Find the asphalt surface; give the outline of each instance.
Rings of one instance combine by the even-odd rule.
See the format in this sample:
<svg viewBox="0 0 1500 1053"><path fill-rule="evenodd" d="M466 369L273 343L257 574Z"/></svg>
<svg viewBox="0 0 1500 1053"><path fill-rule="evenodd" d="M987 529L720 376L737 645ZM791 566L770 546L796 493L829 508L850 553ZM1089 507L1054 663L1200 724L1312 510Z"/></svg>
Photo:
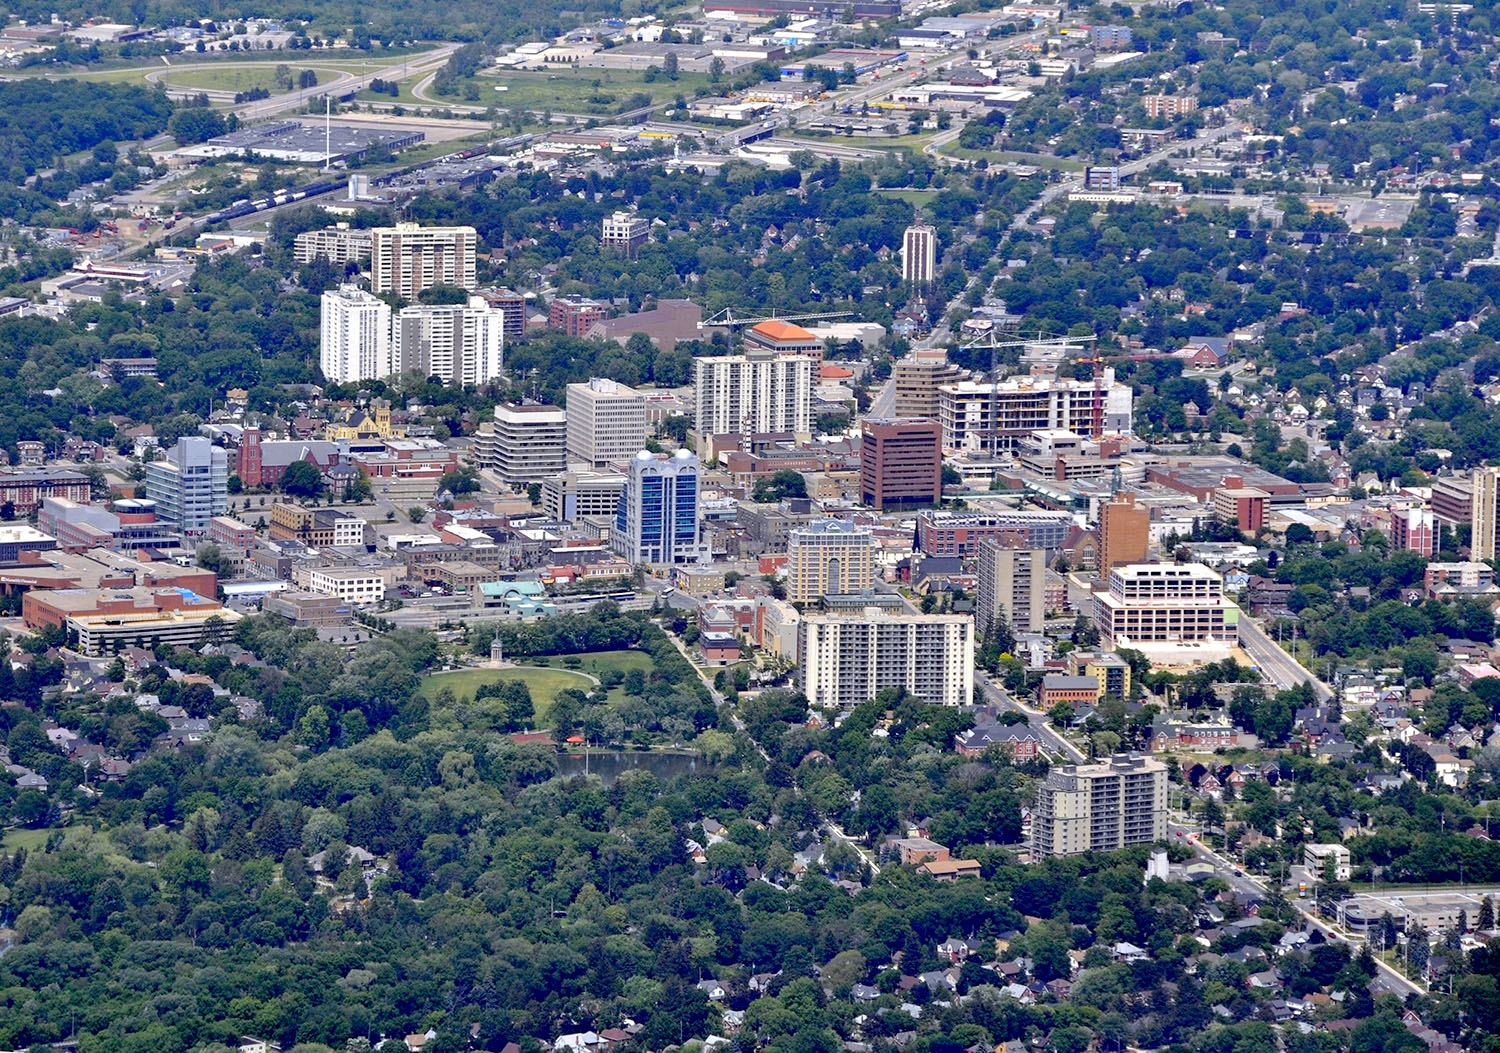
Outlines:
<svg viewBox="0 0 1500 1053"><path fill-rule="evenodd" d="M1334 696L1333 690L1301 665L1247 617L1242 617L1239 622L1238 634L1241 647L1255 660L1257 668L1265 678L1281 688L1290 688L1302 683L1310 683L1320 703L1329 702Z"/></svg>

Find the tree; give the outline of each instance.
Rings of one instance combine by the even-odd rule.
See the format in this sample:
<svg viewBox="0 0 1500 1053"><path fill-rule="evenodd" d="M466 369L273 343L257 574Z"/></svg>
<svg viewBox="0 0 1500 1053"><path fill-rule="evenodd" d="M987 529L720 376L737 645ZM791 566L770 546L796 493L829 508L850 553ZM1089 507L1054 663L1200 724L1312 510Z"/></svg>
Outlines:
<svg viewBox="0 0 1500 1053"><path fill-rule="evenodd" d="M299 89L305 89L317 86L319 82L317 71L309 68L309 69L300 70L297 79Z"/></svg>
<svg viewBox="0 0 1500 1053"><path fill-rule="evenodd" d="M168 133L181 145L190 145L204 142L211 138L225 134L228 128L225 118L217 111L204 107L187 107L174 113L168 122Z"/></svg>
<svg viewBox="0 0 1500 1053"><path fill-rule="evenodd" d="M288 465L281 478L280 483L282 490L290 496L309 499L321 496L327 487L322 473L315 464L306 460L300 460Z"/></svg>
<svg viewBox="0 0 1500 1053"><path fill-rule="evenodd" d="M667 78L674 81L679 78L679 60L675 51L667 54L664 59L662 69Z"/></svg>
<svg viewBox="0 0 1500 1053"><path fill-rule="evenodd" d="M481 489L481 482L477 470L470 466L466 466L455 471L446 474L440 479L439 490L445 490L455 495L476 492Z"/></svg>
<svg viewBox="0 0 1500 1053"><path fill-rule="evenodd" d="M1496 923L1496 918L1493 898L1487 895L1482 900L1476 919L1476 930L1481 931L1488 931L1494 928Z"/></svg>
<svg viewBox="0 0 1500 1053"><path fill-rule="evenodd" d="M753 489L753 499L758 502L776 502L786 498L807 498L806 482L801 473L788 469L783 469L766 478L757 481Z"/></svg>
<svg viewBox="0 0 1500 1053"><path fill-rule="evenodd" d="M207 544L200 547L197 552L197 565L212 572L216 575L222 576L224 572L224 562L221 549L217 544Z"/></svg>

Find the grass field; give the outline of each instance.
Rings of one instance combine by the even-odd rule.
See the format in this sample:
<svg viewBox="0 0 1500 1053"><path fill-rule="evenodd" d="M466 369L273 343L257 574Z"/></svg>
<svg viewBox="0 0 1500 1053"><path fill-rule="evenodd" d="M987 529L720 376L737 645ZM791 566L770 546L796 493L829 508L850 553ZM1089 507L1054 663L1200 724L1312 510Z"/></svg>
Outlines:
<svg viewBox="0 0 1500 1053"><path fill-rule="evenodd" d="M567 656L549 656L526 660L534 664L565 669L565 659L579 659L578 669L596 676L609 671L627 672L633 669L649 672L653 665L650 656L643 652L631 650L614 650Z"/></svg>
<svg viewBox="0 0 1500 1053"><path fill-rule="evenodd" d="M434 104L418 98L413 94L412 89L422 78L417 76L398 81L398 93L395 97L384 93L377 93L368 89L358 92L355 98L359 101L395 104L411 107L434 108Z"/></svg>
<svg viewBox="0 0 1500 1053"><path fill-rule="evenodd" d="M563 665L565 659L577 658L581 663L576 668L599 677L607 672L616 671L622 674L635 669L647 674L654 668L651 658L643 652L631 650L616 650L568 656L551 656L533 660L537 664L560 668L568 668ZM623 687L617 686L610 690L607 697L611 705L618 704L626 696Z"/></svg>
<svg viewBox="0 0 1500 1053"><path fill-rule="evenodd" d="M42 829L14 829L6 831L0 839L0 844L8 853L13 853L18 849L26 849L28 853L39 851L44 847L48 838L55 830L48 828Z"/></svg>
<svg viewBox="0 0 1500 1053"><path fill-rule="evenodd" d="M934 195L941 191L937 189L892 189L883 188L872 191L877 195L901 200L918 207L928 204L933 200Z"/></svg>
<svg viewBox="0 0 1500 1053"><path fill-rule="evenodd" d="M452 690L459 704L458 710L463 716L462 723L466 726L482 725L486 720L483 709L492 704L498 707L500 703L491 700L473 701L474 692L480 686L518 680L526 684L530 692L534 708L534 724L539 728L549 726L550 708L560 692L571 688L587 693L596 685L588 677L567 670L535 667L519 667L508 669L479 669L437 674L423 679L421 693L430 700L445 688Z"/></svg>
<svg viewBox="0 0 1500 1053"><path fill-rule="evenodd" d="M987 159L991 164L1014 163L1034 166L1050 170L1080 172L1086 167L1083 162L1054 157L1049 155L1007 151L977 150L960 147L956 140L939 148L938 152L946 156L968 160Z"/></svg>
<svg viewBox="0 0 1500 1053"><path fill-rule="evenodd" d="M275 66L224 66L189 69L165 73L160 80L175 87L225 91L238 93L263 88L274 94L282 94L288 91L284 81L278 83ZM337 79L341 71L330 67L288 65L294 78L303 69L312 68L318 75L320 83L328 84Z"/></svg>
<svg viewBox="0 0 1500 1053"><path fill-rule="evenodd" d="M551 72L515 71L485 72L471 80L479 86L479 106L493 104L505 108L606 115L616 113L637 93L648 95L652 104L668 101L679 95L690 101L700 87L709 87L708 74L682 73L675 82L664 78L648 83L643 72L591 69L568 69ZM455 95L450 101L475 105L473 101Z"/></svg>

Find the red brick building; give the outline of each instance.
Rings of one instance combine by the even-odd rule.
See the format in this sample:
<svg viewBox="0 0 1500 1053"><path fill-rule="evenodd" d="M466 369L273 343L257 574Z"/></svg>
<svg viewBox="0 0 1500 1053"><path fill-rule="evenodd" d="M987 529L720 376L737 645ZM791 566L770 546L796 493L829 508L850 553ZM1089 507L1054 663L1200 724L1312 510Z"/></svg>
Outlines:
<svg viewBox="0 0 1500 1053"><path fill-rule="evenodd" d="M1099 699L1099 683L1096 677L1053 674L1044 676L1038 692L1039 708L1046 712L1059 703L1069 703L1075 710L1081 705L1094 705Z"/></svg>
<svg viewBox="0 0 1500 1053"><path fill-rule="evenodd" d="M549 308L549 326L560 329L568 335L575 337L586 337L593 325L608 318L609 312L605 305L590 299L575 297L559 297L552 301Z"/></svg>
<svg viewBox="0 0 1500 1053"><path fill-rule="evenodd" d="M923 418L910 419L866 420L861 447L861 490L863 501L875 509L904 505L933 505L942 502L942 437L940 421Z"/></svg>

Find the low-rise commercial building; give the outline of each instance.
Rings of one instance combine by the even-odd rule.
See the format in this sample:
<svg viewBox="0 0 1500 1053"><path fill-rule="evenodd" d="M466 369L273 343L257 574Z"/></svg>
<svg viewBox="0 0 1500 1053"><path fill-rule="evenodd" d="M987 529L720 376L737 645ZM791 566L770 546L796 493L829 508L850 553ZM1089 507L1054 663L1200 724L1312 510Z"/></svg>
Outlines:
<svg viewBox="0 0 1500 1053"><path fill-rule="evenodd" d="M90 656L110 655L130 646L153 648L160 645L195 647L221 638L241 616L211 599L184 588L161 589L139 586L123 588L31 591L22 598L22 617L28 628L63 627L76 635L80 652Z"/></svg>

